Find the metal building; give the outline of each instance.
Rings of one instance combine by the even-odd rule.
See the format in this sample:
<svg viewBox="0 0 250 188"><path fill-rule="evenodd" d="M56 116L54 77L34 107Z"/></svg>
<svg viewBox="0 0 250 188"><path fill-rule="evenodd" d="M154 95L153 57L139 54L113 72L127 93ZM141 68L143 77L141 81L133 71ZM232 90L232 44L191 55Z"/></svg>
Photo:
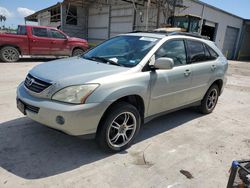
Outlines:
<svg viewBox="0 0 250 188"><path fill-rule="evenodd" d="M237 54L238 47L240 36L241 31L243 23L243 19L237 16L227 12L205 3L195 0L185 0L183 2L185 7L188 7L184 9L180 9L174 14L192 14L200 16L202 20L200 24L200 30L201 34L208 34L210 37L217 45L223 52L225 56L229 59L235 59Z"/></svg>
<svg viewBox="0 0 250 188"><path fill-rule="evenodd" d="M241 37L240 42L238 53L238 59L241 60L250 60L250 20L245 20L243 24L242 33Z"/></svg>
<svg viewBox="0 0 250 188"><path fill-rule="evenodd" d="M130 32L134 30L150 30L160 26L159 19L165 20L160 17L160 12L165 13L163 17L167 17L172 13L168 10L166 14L166 8L162 9L156 5L156 0L151 0L149 4L147 0L64 0L63 2L39 11L26 17L24 21L31 21L38 22L38 25L58 27L70 36L85 38L89 41L94 43L98 43L108 38L116 35L122 33Z"/></svg>
<svg viewBox="0 0 250 188"><path fill-rule="evenodd" d="M130 32L134 30L151 30L157 28L166 26L169 22L169 17L173 15L176 17L183 15L194 15L200 18L198 26L198 31L203 35L207 36L214 41L228 59L234 59L243 57L246 58L250 58L250 52L246 51L244 46L250 45L246 43L244 37L249 39L249 21L244 21L244 19L232 14L197 0L64 0L63 2L39 11L25 18L26 21L34 21L41 25L58 27L70 36L73 36L87 39L91 43L95 43L96 44L106 39L121 33Z"/></svg>

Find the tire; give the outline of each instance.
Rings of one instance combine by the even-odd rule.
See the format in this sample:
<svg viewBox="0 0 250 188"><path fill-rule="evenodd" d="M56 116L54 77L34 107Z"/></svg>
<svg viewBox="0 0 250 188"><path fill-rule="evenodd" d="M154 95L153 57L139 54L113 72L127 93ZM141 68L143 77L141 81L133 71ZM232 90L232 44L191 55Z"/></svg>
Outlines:
<svg viewBox="0 0 250 188"><path fill-rule="evenodd" d="M199 108L201 112L201 113L206 114L207 114L211 113L214 109L217 103L219 96L219 87L215 84L213 84L208 90L205 95L201 102L201 104Z"/></svg>
<svg viewBox="0 0 250 188"><path fill-rule="evenodd" d="M20 54L18 50L14 47L10 46L5 46L7 47L3 47L0 51L0 59L5 62L17 62L19 60L20 56Z"/></svg>
<svg viewBox="0 0 250 188"><path fill-rule="evenodd" d="M78 49L74 49L72 53L72 56L79 56L83 55L85 51L83 49L77 48Z"/></svg>
<svg viewBox="0 0 250 188"><path fill-rule="evenodd" d="M105 116L101 121L97 132L96 139L96 140L98 144L104 151L111 152L118 152L124 150L130 146L133 142L140 129L141 123L141 119L140 114L136 108L132 105L128 103L124 102L121 102L116 104L107 112ZM124 122L126 121L127 123ZM126 136L123 135L125 134Z"/></svg>

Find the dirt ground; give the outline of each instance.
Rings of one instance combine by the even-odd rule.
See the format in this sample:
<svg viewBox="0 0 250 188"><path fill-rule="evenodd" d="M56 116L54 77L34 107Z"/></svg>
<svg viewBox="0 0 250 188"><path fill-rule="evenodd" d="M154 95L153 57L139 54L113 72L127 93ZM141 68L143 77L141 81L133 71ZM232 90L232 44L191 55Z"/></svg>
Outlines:
<svg viewBox="0 0 250 188"><path fill-rule="evenodd" d="M233 159L250 159L250 153L250 99L250 62L230 62L228 74L228 82L215 110L212 114L204 116L191 109L182 110L156 119L145 125L134 145L126 151L112 155L103 153L96 145L93 140L82 140L69 136L48 128L25 117L16 109L15 98L16 86L22 81L29 70L34 66L44 61L43 59L33 60L24 59L19 63L8 64L0 63L0 187L61 187L151 187L173 188L182 187L226 187L231 163ZM188 171L192 177L188 178L180 172Z"/></svg>

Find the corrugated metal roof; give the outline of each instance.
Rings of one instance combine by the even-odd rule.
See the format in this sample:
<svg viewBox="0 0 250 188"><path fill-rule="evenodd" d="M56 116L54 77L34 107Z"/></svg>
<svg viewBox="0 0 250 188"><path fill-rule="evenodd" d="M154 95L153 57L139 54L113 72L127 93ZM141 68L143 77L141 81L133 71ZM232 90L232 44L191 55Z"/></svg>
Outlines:
<svg viewBox="0 0 250 188"><path fill-rule="evenodd" d="M37 22L38 21L37 18L38 14L44 12L45 12L60 6L61 3L58 2L58 3L49 7L38 11L30 15L25 17L25 20L28 21L33 21Z"/></svg>
<svg viewBox="0 0 250 188"><path fill-rule="evenodd" d="M37 15L42 12L48 11L58 6L60 6L61 3L58 2L58 3L49 7L38 11L33 14L26 17L25 16L25 20L30 21L37 21ZM230 15L237 18L245 20L245 19L239 16L233 14L221 9L206 3L199 0L190 0L192 1L211 8L225 13L226 14ZM64 0L63 3L67 3L82 4L82 5L87 4L94 3L97 1L95 0ZM139 0L136 2L144 2L148 0L146 0ZM128 2L133 2L130 0L122 0ZM151 0L152 3L155 0Z"/></svg>

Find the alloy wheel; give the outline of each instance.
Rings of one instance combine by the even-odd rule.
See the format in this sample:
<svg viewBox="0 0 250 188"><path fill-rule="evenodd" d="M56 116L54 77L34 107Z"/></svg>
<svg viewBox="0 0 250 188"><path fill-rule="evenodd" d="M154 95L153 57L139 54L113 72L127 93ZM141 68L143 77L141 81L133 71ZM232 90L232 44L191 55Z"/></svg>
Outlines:
<svg viewBox="0 0 250 188"><path fill-rule="evenodd" d="M108 129L107 134L108 143L113 147L121 147L127 144L133 137L136 131L137 121L136 123L136 118L134 114L130 112L122 112L124 113L120 113L112 122Z"/></svg>
<svg viewBox="0 0 250 188"><path fill-rule="evenodd" d="M3 53L3 58L10 62L17 61L19 59L19 55L16 50L11 48L8 48L4 50Z"/></svg>
<svg viewBox="0 0 250 188"><path fill-rule="evenodd" d="M218 93L216 89L212 89L209 94L207 98L206 105L208 110L212 110L215 106L217 102L218 97Z"/></svg>

